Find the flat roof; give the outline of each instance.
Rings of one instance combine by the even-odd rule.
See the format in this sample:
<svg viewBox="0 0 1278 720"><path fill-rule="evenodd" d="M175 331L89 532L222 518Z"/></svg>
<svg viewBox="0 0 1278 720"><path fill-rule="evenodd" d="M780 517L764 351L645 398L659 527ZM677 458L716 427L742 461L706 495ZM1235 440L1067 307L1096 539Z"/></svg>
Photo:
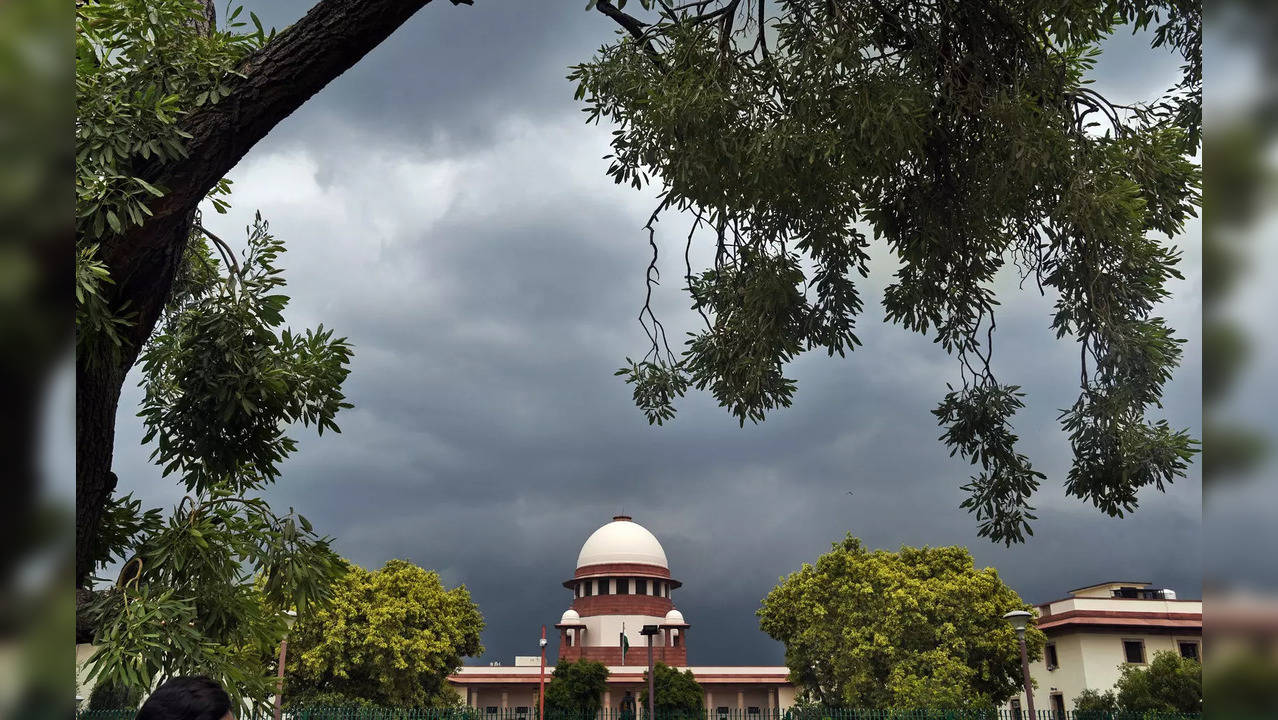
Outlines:
<svg viewBox="0 0 1278 720"><path fill-rule="evenodd" d="M1133 586L1144 588L1152 586L1152 582L1146 581L1118 580L1112 580L1093 584L1067 591L1072 593L1114 585Z"/></svg>

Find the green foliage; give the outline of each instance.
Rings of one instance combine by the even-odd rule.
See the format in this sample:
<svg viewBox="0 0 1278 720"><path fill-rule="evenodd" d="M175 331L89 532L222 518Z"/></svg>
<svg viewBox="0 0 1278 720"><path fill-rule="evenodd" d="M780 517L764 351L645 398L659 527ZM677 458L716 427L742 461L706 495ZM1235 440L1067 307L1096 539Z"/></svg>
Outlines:
<svg viewBox="0 0 1278 720"><path fill-rule="evenodd" d="M132 315L125 307L112 311L105 296L105 287L114 283L106 266L97 257L98 245L81 246L77 251L75 292L76 296L76 336L77 352L94 361L104 357L117 360L122 342L118 330L132 322Z"/></svg>
<svg viewBox="0 0 1278 720"><path fill-rule="evenodd" d="M607 688L608 669L603 663L584 659L571 662L560 659L545 687L545 709L548 718L565 717L592 717L602 708L602 697Z"/></svg>
<svg viewBox="0 0 1278 720"><path fill-rule="evenodd" d="M204 674L219 680L239 703L263 699L272 692L269 661L285 631L282 608L295 607L304 615L329 595L329 583L341 570L326 538L317 538L306 518L296 515L277 516L262 499L236 495L223 487L185 498L166 519L154 510L141 512L138 502L128 497L113 502L106 537L116 539L112 545L103 545L102 563L113 557L128 557L114 586L97 593L87 611L96 630L94 642L98 647L87 661L88 675L98 683L122 686L141 693L157 682L177 675Z"/></svg>
<svg viewBox="0 0 1278 720"><path fill-rule="evenodd" d="M460 666L463 657L481 654L480 635L485 622L465 586L446 590L436 572L428 571L402 560L391 560L381 569L371 573L348 562L345 573L334 585L334 598L328 606L298 620L290 636L287 660L285 699L292 708L318 704L335 694L382 706L399 707L452 706L461 701L445 679Z"/></svg>
<svg viewBox="0 0 1278 720"><path fill-rule="evenodd" d="M1271 716L1278 705L1278 659L1257 649L1242 649L1213 659L1204 678L1206 710L1215 717L1256 718Z"/></svg>
<svg viewBox="0 0 1278 720"><path fill-rule="evenodd" d="M113 710L125 708L137 708L141 699L141 693L134 688L107 683L100 683L93 688L88 700L88 710Z"/></svg>
<svg viewBox="0 0 1278 720"><path fill-rule="evenodd" d="M254 16L255 32L235 32L247 24L237 19L243 8L232 9L226 29L209 28L202 3L197 0L114 0L76 5L76 140L77 238L92 241L139 226L152 214L148 205L165 194L166 189L154 187L138 176L138 169L150 163L164 164L186 156L185 140L191 136L179 127L181 120L197 107L216 103L228 95L237 62L270 39ZM226 202L215 197L214 206L224 211ZM227 192L226 184L215 190L215 196Z"/></svg>
<svg viewBox="0 0 1278 720"><path fill-rule="evenodd" d="M1103 692L1093 689L1086 689L1074 698L1074 715L1077 720L1102 720L1119 711L1117 699L1114 692L1110 690Z"/></svg>
<svg viewBox="0 0 1278 720"><path fill-rule="evenodd" d="M828 707L863 708L974 708L1001 704L1019 691L1021 674L1019 648L1015 633L1002 616L1011 609L1031 610L992 568L977 570L967 549L960 547L918 548L902 547L898 552L868 551L850 535L817 560L785 578L767 595L758 613L762 630L784 643L792 680L810 694L807 700ZM1045 637L1032 626L1026 634L1031 660L1040 657Z"/></svg>
<svg viewBox="0 0 1278 720"><path fill-rule="evenodd" d="M1148 667L1124 666L1115 687L1119 707L1125 712L1174 712L1197 713L1202 711L1203 704L1202 681L1202 665L1197 661L1181 657L1175 652L1161 651L1155 654Z"/></svg>
<svg viewBox="0 0 1278 720"><path fill-rule="evenodd" d="M95 620L99 648L89 660L90 674L99 681L146 689L155 679L196 672L219 678L242 702L270 695L269 661L283 633L281 610L294 607L302 614L329 597L329 582L343 571L329 545L302 515L275 513L257 494L278 476L278 466L296 447L283 428L298 422L335 430L334 414L346 406L339 388L346 377L351 348L322 328L298 334L286 329L277 333L288 298L277 291L285 283L277 261L283 250L259 216L250 231L243 263L218 264L201 238L188 242L186 262L159 329L142 354L144 442L157 442L152 457L163 464L165 474L177 472L190 493L167 518L157 509L145 509L130 494L109 499L95 545L98 565L126 561L114 587L97 595L88 612Z"/></svg>
<svg viewBox="0 0 1278 720"><path fill-rule="evenodd" d="M276 262L285 247L271 235L259 214L248 236L248 250L242 262L215 291L188 296L163 332L154 338L142 355L145 395L140 413L147 431L144 441L157 443L151 457L163 466L165 475L178 472L189 490L199 492L221 486L243 490L277 479L278 465L296 449L296 442L284 433L290 424L316 425L321 435L325 429L339 431L333 419L340 409L350 407L339 388L347 375L351 349L344 338L335 339L322 327L297 334L287 328L279 332L288 297L277 292L285 283Z"/></svg>
<svg viewBox="0 0 1278 720"><path fill-rule="evenodd" d="M230 14L223 28L212 27L199 0L114 0L76 5L76 121L77 353L92 362L104 359L117 362L123 342L118 329L133 322L133 312L127 305L115 306L105 289L112 284L109 267L97 256L99 243L142 225L152 214L151 205L166 196L168 188L153 186L142 177L146 170L185 158L188 134L179 123L196 108L217 103L228 95L239 63L275 35L265 31L251 12L254 29L243 33L242 6L227 6ZM195 241L197 248L188 248L175 290L180 296L187 275L204 273L209 281L207 263L193 263L203 241ZM208 195L216 211L225 213L231 182L223 178Z"/></svg>
<svg viewBox="0 0 1278 720"><path fill-rule="evenodd" d="M657 700L654 707L656 717L674 720L701 720L706 717L706 709L704 703L704 692L691 670L681 671L659 662L654 665L654 687ZM647 685L647 674L645 671L645 684L638 701L646 708L648 704Z"/></svg>
<svg viewBox="0 0 1278 720"><path fill-rule="evenodd" d="M674 6L644 2L645 18L627 16L611 4L593 4L629 30L570 73L589 120L614 125L609 174L616 183L659 186L659 204L645 228L654 251L642 321L651 344L647 354L618 371L634 388L634 400L653 424L673 420L676 402L691 387L708 391L743 425L791 404L797 387L784 370L799 353L816 349L841 356L861 344L854 330L865 304L858 282L869 275L870 240L889 247L900 267L882 299L887 320L931 337L957 359L962 383L936 409L946 445L980 470L964 487L983 536L1009 544L1023 541L1034 518L1029 500L1043 477L1017 449L1012 420L1024 401L1018 386L996 378L991 357L998 299L994 282L1013 268L1034 286L1058 296L1051 326L1080 345L1079 401L1060 416L1075 458L1065 489L1113 516L1135 510L1138 490L1182 477L1197 445L1187 433L1146 417L1159 407L1164 385L1181 358L1181 342L1155 313L1181 258L1169 242L1199 205L1200 169L1194 162L1201 115L1201 9L1190 2L986 0L959 3L851 4L801 0L771 4L718 0ZM1131 27L1153 28L1153 47L1180 53L1186 60L1182 81L1160 98L1132 106L1114 104L1087 85L1103 39ZM685 269L692 306L704 322L676 356L651 308L652 286L657 282L655 222L671 210L691 218L684 258L694 243L711 242L715 260L708 270Z"/></svg>

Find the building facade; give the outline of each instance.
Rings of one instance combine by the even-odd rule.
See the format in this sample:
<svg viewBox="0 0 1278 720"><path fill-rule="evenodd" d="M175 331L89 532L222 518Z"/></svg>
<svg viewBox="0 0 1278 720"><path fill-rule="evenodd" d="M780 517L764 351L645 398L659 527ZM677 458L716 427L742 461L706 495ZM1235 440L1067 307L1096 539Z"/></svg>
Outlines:
<svg viewBox="0 0 1278 720"><path fill-rule="evenodd" d="M689 664L689 624L674 604L673 594L683 584L672 576L664 549L653 534L627 516L619 515L590 535L580 550L572 576L562 583L573 595L569 607L554 626L559 635L559 658L567 660L590 659L607 665L610 672L603 706L616 711L628 690L637 698L644 687L649 637L652 638L654 660L682 670L691 670L705 692L705 705L712 714L743 713L747 716L793 705L795 694L785 666L698 666ZM448 678L468 705L494 715L531 715L535 710L541 673L539 658L519 657L514 666L466 666ZM640 634L646 625L656 632L650 636ZM553 668L546 669L546 682Z"/></svg>
<svg viewBox="0 0 1278 720"><path fill-rule="evenodd" d="M1034 701L1036 711L1052 710L1058 718L1074 709L1073 700L1086 688L1103 692L1112 689L1126 665L1147 665L1158 651L1169 651L1202 660L1202 601L1178 600L1172 590L1152 588L1151 583L1116 581L1070 590L1068 597L1039 605L1036 625L1047 637L1044 657L1030 666L1031 676L1035 682ZM1014 716L1022 709L1025 700L1023 694L1008 705Z"/></svg>

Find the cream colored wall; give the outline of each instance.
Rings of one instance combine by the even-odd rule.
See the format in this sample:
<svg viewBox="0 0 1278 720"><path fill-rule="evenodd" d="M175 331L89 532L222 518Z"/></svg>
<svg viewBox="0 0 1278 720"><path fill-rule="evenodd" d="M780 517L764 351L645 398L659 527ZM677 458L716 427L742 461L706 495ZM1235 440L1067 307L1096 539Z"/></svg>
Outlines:
<svg viewBox="0 0 1278 720"><path fill-rule="evenodd" d="M732 712L743 711L751 707L759 707L761 714L778 707L788 708L794 703L792 690L787 700L785 692L787 688L774 686L745 685L739 686L725 683L703 684L707 710L713 715L717 708L726 706ZM769 693L776 691L770 705Z"/></svg>
<svg viewBox="0 0 1278 720"><path fill-rule="evenodd" d="M482 709L490 706L494 706L500 709L513 709L522 706L532 709L536 704L536 687L524 687L516 686L506 687L498 686L492 687L480 686L471 690L470 706ZM465 697L465 688L458 688L459 693Z"/></svg>
<svg viewBox="0 0 1278 720"><path fill-rule="evenodd" d="M1170 600L1155 600L1111 598L1074 597L1050 603L1044 606L1052 615L1075 610L1169 613L1202 613L1202 601Z"/></svg>
<svg viewBox="0 0 1278 720"><path fill-rule="evenodd" d="M726 706L735 711L755 706L766 712L770 707L790 708L794 703L796 690L788 685L770 688L754 685L708 684L704 686L707 696L708 707L711 711L720 706ZM454 685L466 704L482 710L490 706L509 711L521 706L533 708L537 702L535 685L490 686L472 686L468 695L466 686ZM631 690L637 697L643 689L643 684L623 683L610 684L604 700L607 707L617 709L626 690ZM769 689L776 691L774 705L769 705Z"/></svg>
<svg viewBox="0 0 1278 720"><path fill-rule="evenodd" d="M1037 711L1051 710L1051 695L1058 692L1064 697L1066 710L1073 711L1073 700L1085 689L1104 691L1112 689L1120 676L1124 663L1123 640L1134 639L1144 640L1146 662L1152 660L1155 653L1161 651L1179 652L1179 641L1202 642L1199 635L1182 635L1127 633L1114 632L1073 633L1054 636L1050 641L1056 644L1059 668L1048 671L1044 659L1030 664L1031 677L1035 683L1034 702Z"/></svg>
<svg viewBox="0 0 1278 720"><path fill-rule="evenodd" d="M94 651L95 647L87 643L80 643L75 646L76 680L76 695L83 698L86 703L94 686L86 681L87 670L84 665Z"/></svg>
<svg viewBox="0 0 1278 720"><path fill-rule="evenodd" d="M630 654L641 651L646 653L647 639L639 633L644 625L664 623L664 617L632 615L599 615L584 617L581 621L587 628L583 641L584 647L618 647L623 625L630 645ZM636 662L631 663L629 653L626 664L646 664L646 656L634 655ZM662 634L657 634L654 638L653 645L659 648L662 644Z"/></svg>

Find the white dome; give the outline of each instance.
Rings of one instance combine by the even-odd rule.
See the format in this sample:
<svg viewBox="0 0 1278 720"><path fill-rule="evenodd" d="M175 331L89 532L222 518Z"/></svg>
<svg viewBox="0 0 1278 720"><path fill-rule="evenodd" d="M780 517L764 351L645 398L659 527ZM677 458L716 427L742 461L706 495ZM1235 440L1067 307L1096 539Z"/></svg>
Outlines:
<svg viewBox="0 0 1278 720"><path fill-rule="evenodd" d="M570 608L564 612L561 618L560 624L574 624L580 622L580 616L576 611Z"/></svg>
<svg viewBox="0 0 1278 720"><path fill-rule="evenodd" d="M652 565L668 569L668 562L662 546L652 533L626 516L616 516L613 521L599 528L588 538L582 547L577 562L577 568L597 564L628 563Z"/></svg>
<svg viewBox="0 0 1278 720"><path fill-rule="evenodd" d="M685 620L680 611L672 608L665 616L665 622L668 624L684 624Z"/></svg>

